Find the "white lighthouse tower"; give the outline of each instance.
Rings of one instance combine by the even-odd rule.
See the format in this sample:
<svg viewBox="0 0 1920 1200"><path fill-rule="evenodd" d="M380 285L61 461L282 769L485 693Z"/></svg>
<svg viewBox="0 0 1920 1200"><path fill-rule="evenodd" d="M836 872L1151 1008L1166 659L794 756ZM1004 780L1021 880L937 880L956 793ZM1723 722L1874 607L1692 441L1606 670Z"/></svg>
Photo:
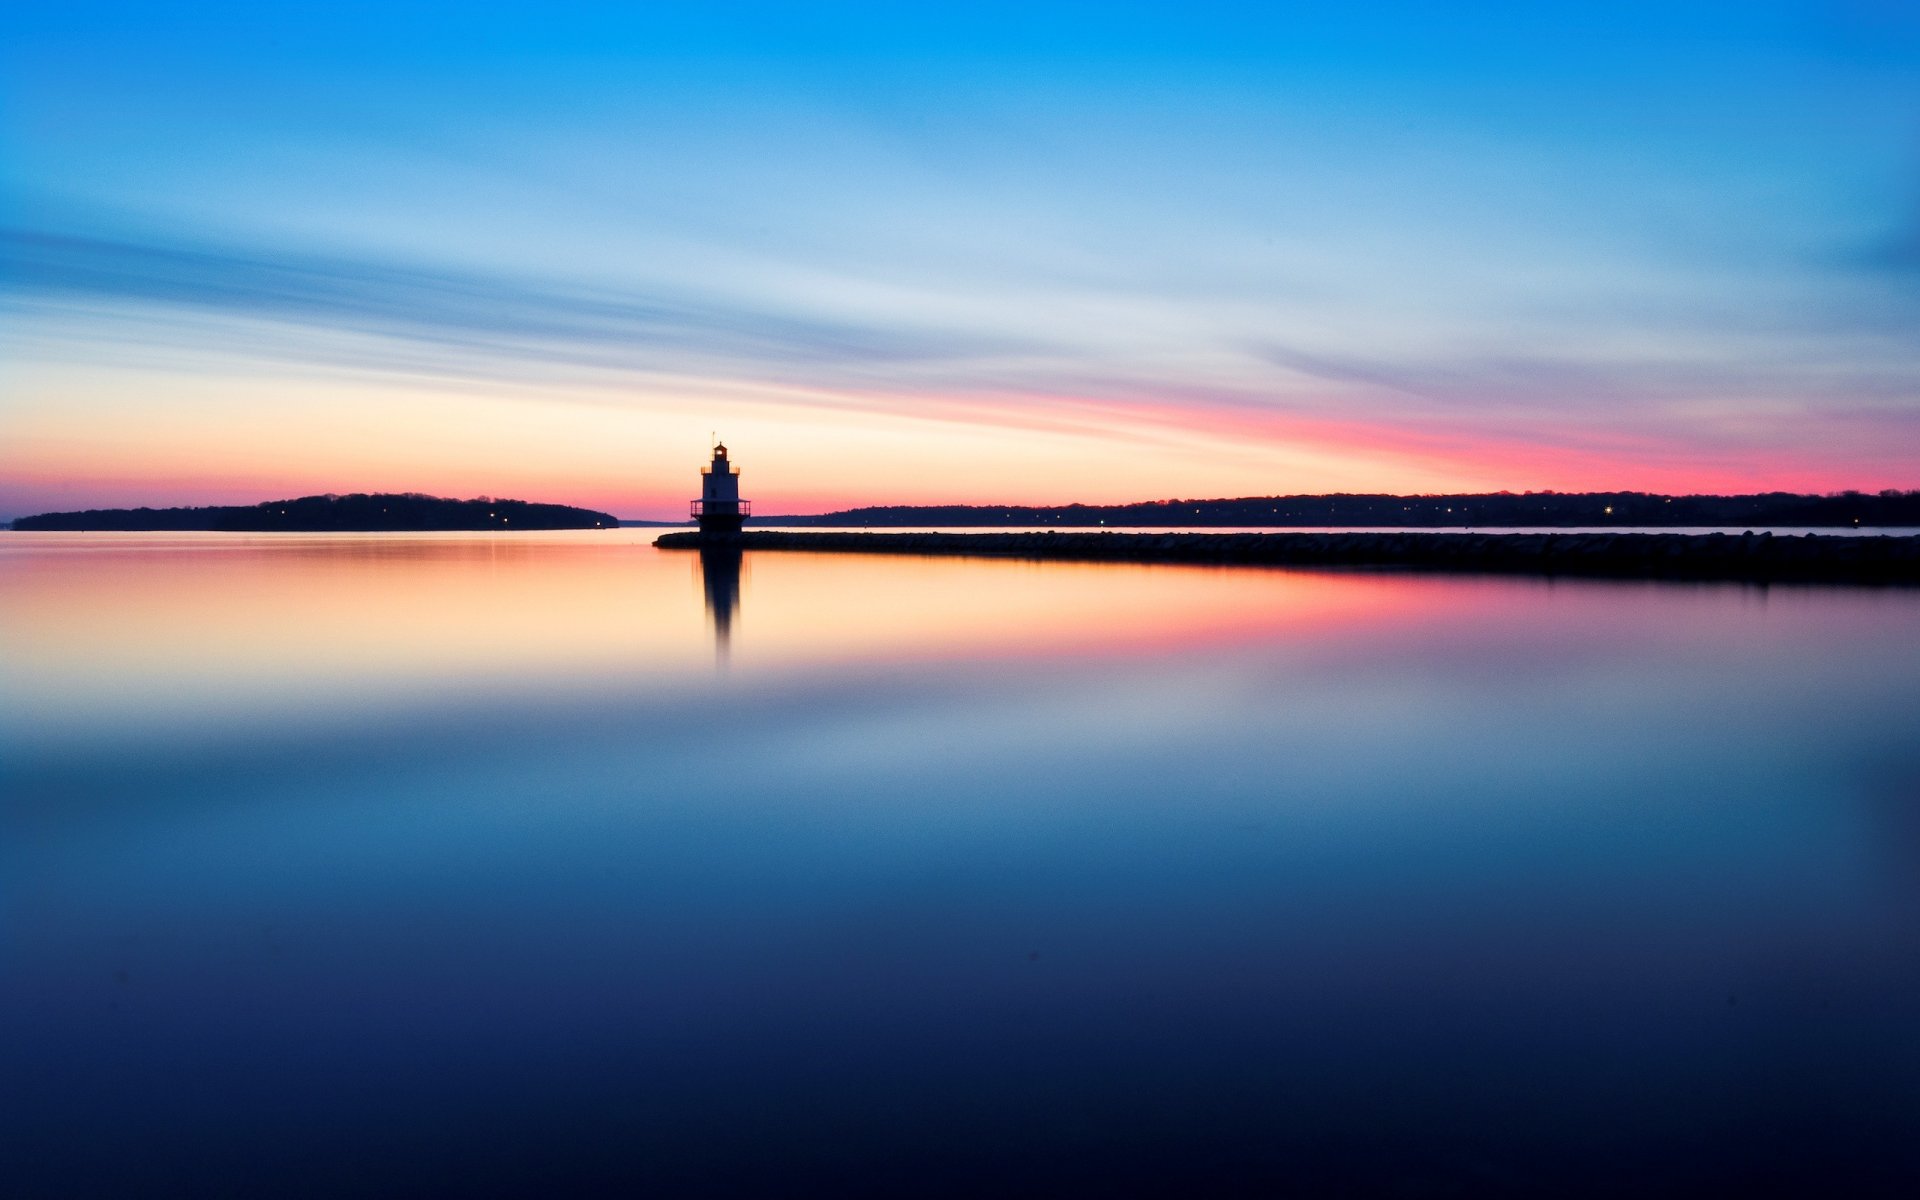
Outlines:
<svg viewBox="0 0 1920 1200"><path fill-rule="evenodd" d="M741 532L743 517L750 515L750 502L739 497L739 469L731 465L725 444L715 443L711 465L702 469L702 497L691 503L690 515L696 519L703 538L735 534Z"/></svg>

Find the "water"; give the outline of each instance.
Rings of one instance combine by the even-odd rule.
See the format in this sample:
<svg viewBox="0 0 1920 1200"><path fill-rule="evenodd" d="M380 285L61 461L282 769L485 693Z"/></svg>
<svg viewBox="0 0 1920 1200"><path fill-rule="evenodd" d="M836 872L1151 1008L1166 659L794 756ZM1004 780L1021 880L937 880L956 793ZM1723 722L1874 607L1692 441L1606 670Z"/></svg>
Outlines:
<svg viewBox="0 0 1920 1200"><path fill-rule="evenodd" d="M651 530L511 536L0 535L0 1173L9 1195L766 1194L1694 1194L1733 1188L1906 1195L1920 1175L1920 619L1920 592L758 553L736 563L650 549Z"/></svg>

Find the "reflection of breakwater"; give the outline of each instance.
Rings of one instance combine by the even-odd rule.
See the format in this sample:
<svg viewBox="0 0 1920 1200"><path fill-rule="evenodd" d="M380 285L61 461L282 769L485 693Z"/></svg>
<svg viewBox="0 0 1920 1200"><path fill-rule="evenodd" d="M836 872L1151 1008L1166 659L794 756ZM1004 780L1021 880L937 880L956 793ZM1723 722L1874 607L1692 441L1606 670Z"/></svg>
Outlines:
<svg viewBox="0 0 1920 1200"><path fill-rule="evenodd" d="M1920 584L1920 536L1888 537L1842 536L1775 537L1770 534L1520 534L1381 531L1354 533L1127 533L1103 532L970 533L779 532L750 531L727 539L736 550L767 550L995 556L1046 559L1272 565L1397 567L1450 571L1484 571L1670 579ZM700 534L683 532L663 534L653 544L664 549L700 549Z"/></svg>

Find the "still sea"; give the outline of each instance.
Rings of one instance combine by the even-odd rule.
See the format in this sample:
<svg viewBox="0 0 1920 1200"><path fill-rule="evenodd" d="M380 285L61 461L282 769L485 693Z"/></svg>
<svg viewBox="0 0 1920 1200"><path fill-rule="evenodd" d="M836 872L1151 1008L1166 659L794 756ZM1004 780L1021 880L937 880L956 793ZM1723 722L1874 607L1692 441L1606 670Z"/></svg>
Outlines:
<svg viewBox="0 0 1920 1200"><path fill-rule="evenodd" d="M7 1196L772 1195L1920 1195L1920 591L848 555L656 551L648 530L511 535L0 535L0 1192Z"/></svg>

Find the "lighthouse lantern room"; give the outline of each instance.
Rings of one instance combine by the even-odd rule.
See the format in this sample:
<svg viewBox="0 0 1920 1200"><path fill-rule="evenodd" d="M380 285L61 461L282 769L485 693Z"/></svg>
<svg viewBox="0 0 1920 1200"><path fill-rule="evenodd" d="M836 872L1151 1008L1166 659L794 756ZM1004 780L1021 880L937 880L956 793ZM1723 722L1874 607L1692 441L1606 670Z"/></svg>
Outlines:
<svg viewBox="0 0 1920 1200"><path fill-rule="evenodd" d="M701 534L708 537L740 533L743 519L750 514L750 502L739 497L739 469L731 465L725 444L715 443L711 465L702 469L702 496L691 502L690 515L697 520Z"/></svg>

